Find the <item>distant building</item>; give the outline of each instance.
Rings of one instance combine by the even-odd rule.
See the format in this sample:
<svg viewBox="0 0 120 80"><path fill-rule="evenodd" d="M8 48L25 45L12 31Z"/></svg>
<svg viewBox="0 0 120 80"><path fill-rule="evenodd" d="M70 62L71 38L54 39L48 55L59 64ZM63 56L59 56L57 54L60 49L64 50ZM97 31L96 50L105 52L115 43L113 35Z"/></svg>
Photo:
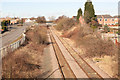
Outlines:
<svg viewBox="0 0 120 80"><path fill-rule="evenodd" d="M25 22L32 22L32 20L28 19L26 19Z"/></svg>
<svg viewBox="0 0 120 80"><path fill-rule="evenodd" d="M16 24L19 20L19 18L13 18L7 17L5 18L0 18L0 20L1 22L5 20L10 20L10 24Z"/></svg>
<svg viewBox="0 0 120 80"><path fill-rule="evenodd" d="M23 23L26 22L27 18L21 18L21 19Z"/></svg>
<svg viewBox="0 0 120 80"><path fill-rule="evenodd" d="M117 28L118 27L118 23L119 19L118 16L113 16L113 17L109 15L97 15L97 19L98 23L102 25L102 26L107 25L109 26L107 27L113 28ZM79 21L82 25L85 21L84 22L84 17L82 16L80 16ZM73 16L72 19L76 21L77 21L77 16Z"/></svg>
<svg viewBox="0 0 120 80"><path fill-rule="evenodd" d="M5 18L0 18L1 22L5 20L11 20L11 18L7 17Z"/></svg>
<svg viewBox="0 0 120 80"><path fill-rule="evenodd" d="M20 19L11 19L10 22L10 24L17 24L19 20Z"/></svg>
<svg viewBox="0 0 120 80"><path fill-rule="evenodd" d="M82 16L79 17L79 22L82 24L84 24L84 17ZM73 16L72 19L76 21L77 21L77 16Z"/></svg>
<svg viewBox="0 0 120 80"><path fill-rule="evenodd" d="M73 16L72 19L76 21L77 21L77 16Z"/></svg>
<svg viewBox="0 0 120 80"><path fill-rule="evenodd" d="M118 25L118 16L115 16L113 17L109 15L97 15L97 19L98 23L102 25L102 26L107 25L109 26L114 25Z"/></svg>

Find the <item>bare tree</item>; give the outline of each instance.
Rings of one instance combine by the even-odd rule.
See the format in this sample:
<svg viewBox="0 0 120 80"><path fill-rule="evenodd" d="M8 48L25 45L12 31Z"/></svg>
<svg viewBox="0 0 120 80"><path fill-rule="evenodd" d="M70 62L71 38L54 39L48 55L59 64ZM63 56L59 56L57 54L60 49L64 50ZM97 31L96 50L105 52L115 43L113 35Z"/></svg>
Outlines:
<svg viewBox="0 0 120 80"><path fill-rule="evenodd" d="M45 23L46 21L45 17L43 15L42 17L38 17L36 20L37 23Z"/></svg>
<svg viewBox="0 0 120 80"><path fill-rule="evenodd" d="M56 16L55 18L55 16L50 16L49 18L48 16L49 21L55 21Z"/></svg>

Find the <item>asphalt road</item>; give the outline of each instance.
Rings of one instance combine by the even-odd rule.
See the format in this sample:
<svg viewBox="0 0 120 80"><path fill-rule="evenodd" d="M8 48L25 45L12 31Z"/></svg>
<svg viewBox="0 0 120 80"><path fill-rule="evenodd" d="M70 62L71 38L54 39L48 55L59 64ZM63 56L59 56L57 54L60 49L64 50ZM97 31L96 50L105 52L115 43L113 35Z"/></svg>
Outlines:
<svg viewBox="0 0 120 80"><path fill-rule="evenodd" d="M33 23L26 23L22 26L20 26L16 28L13 28L14 30L11 29L11 31L7 33L3 33L0 37L0 48L5 46L9 44L15 40L23 33L24 33L24 29L25 31L27 27L33 25Z"/></svg>

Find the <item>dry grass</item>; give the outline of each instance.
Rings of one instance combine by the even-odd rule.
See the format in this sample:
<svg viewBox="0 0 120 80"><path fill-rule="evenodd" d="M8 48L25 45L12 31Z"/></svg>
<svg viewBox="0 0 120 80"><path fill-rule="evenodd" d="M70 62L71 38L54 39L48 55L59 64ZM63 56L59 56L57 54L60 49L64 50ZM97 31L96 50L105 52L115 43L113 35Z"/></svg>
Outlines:
<svg viewBox="0 0 120 80"><path fill-rule="evenodd" d="M29 30L27 34L30 35L27 37L28 39L29 40L36 44L47 44L48 42L47 32L47 28L42 26L38 26L40 27L35 27L31 29L33 30ZM30 32L32 33L29 33Z"/></svg>
<svg viewBox="0 0 120 80"><path fill-rule="evenodd" d="M116 54L118 50L117 46L115 46L113 42L109 40L109 41L102 40L100 35L96 32L92 32L94 31L89 27L87 26L89 25L83 25L85 26L80 26L78 27L73 31L65 34L64 37L70 38L74 40L75 41L77 46L81 46L85 48L86 50L86 52L87 56L92 57L98 56L101 57L105 55L109 55L111 56L115 54L115 52Z"/></svg>
<svg viewBox="0 0 120 80"><path fill-rule="evenodd" d="M75 21L72 19L65 17L61 19L57 22L57 26L55 26L56 29L60 31L64 31L68 30L75 25Z"/></svg>
<svg viewBox="0 0 120 80"><path fill-rule="evenodd" d="M4 58L3 59L3 64L2 62L3 66L2 64L3 69L3 73L2 77L5 78L34 78L42 72L40 70L41 66L42 50L41 51L40 49L44 49L42 48L45 46L38 47L40 46L35 46L33 45L35 47L30 50L30 48L26 48L32 45L28 45L27 46L16 51L12 53L11 53ZM36 54L36 49L34 48L39 47L39 49L40 52L39 53L37 52Z"/></svg>
<svg viewBox="0 0 120 80"><path fill-rule="evenodd" d="M28 44L27 44L24 46L13 52L8 54L8 55L3 58L2 63L2 67L3 71L2 76L4 78L35 78L39 76L40 74L41 76L41 66L42 60L43 56L42 58L44 48L46 45L47 39L46 30L48 30L43 27L34 27L34 29L32 30L27 31L26 36L27 36ZM36 37L40 37L39 36L42 38L42 41L38 41L41 39L38 38ZM42 34L43 35L44 33L44 38L43 36L41 37L40 35ZM43 32L38 32L41 31ZM39 40L38 40L36 39L40 39ZM37 33L37 36L36 35ZM44 40L46 41L43 41ZM36 43L38 44L35 44Z"/></svg>
<svg viewBox="0 0 120 80"><path fill-rule="evenodd" d="M109 56L111 60L111 62L110 63L106 62L105 61L103 67L106 66L110 67L106 69L103 70L108 71L108 74L110 74L109 71L111 71L112 75L111 73L112 77L117 77L118 73L118 46L115 45L112 41L108 40L109 41L102 40L101 36L97 32L93 32L93 30L87 25L82 25L84 26L77 25L77 28L70 32L67 32L67 30L63 36L67 38L69 38L75 41L77 47L80 47L80 49L84 50L84 54L81 55L83 56L88 59L88 58L91 59L95 57L103 58L104 60L104 56ZM102 66L102 64L98 64L101 66Z"/></svg>

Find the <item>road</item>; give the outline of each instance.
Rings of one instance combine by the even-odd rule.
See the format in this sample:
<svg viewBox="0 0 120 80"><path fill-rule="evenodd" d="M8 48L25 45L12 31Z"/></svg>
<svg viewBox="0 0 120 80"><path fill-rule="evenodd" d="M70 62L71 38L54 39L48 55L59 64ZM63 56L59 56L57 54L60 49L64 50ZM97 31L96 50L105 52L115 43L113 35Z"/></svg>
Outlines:
<svg viewBox="0 0 120 80"><path fill-rule="evenodd" d="M7 33L3 33L0 37L0 48L5 46L9 44L15 40L23 33L24 33L24 29L25 31L27 27L32 25L34 23L26 23L22 26L17 27L19 28L14 28L14 30L11 30L11 31Z"/></svg>

